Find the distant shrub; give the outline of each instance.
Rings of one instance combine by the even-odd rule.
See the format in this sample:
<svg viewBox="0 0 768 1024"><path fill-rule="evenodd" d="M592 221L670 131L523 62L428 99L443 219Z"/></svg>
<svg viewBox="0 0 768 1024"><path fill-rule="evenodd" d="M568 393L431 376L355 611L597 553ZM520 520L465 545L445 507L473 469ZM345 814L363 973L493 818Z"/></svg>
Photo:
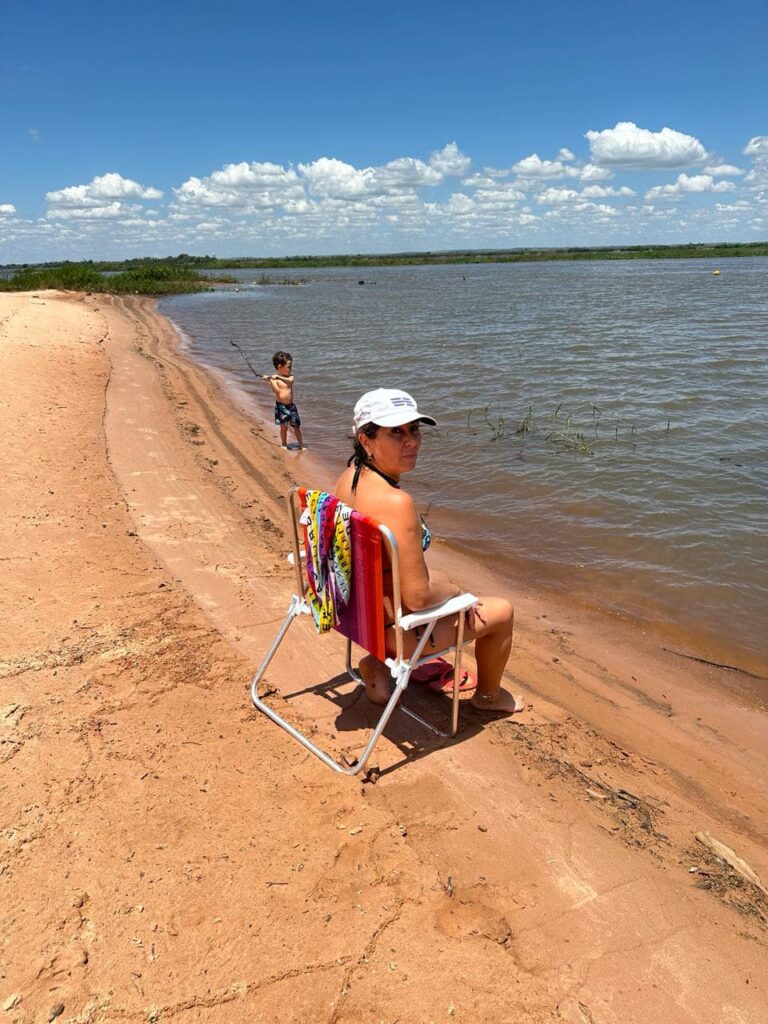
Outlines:
<svg viewBox="0 0 768 1024"><path fill-rule="evenodd" d="M100 291L105 280L102 274L87 265L70 264L65 266L40 270L30 269L23 270L10 279L0 282L0 290L9 291L23 291L49 289L88 291Z"/></svg>
<svg viewBox="0 0 768 1024"><path fill-rule="evenodd" d="M93 268L91 264L70 264L37 270L33 269L22 270L9 280L0 281L0 291L23 291L51 289L121 294L163 295L204 290L212 284L211 279L181 265L155 264L140 266L112 276L106 276Z"/></svg>
<svg viewBox="0 0 768 1024"><path fill-rule="evenodd" d="M197 291L209 286L210 280L197 273L182 266L162 265L153 265L129 270L104 279L104 287L99 289L117 294L132 293L155 295Z"/></svg>

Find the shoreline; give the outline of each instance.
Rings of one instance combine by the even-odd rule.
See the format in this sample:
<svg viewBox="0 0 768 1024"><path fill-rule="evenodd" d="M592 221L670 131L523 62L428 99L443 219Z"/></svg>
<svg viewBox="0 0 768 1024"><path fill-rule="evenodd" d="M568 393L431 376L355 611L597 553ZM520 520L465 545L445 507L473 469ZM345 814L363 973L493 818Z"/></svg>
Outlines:
<svg viewBox="0 0 768 1024"><path fill-rule="evenodd" d="M494 1020L528 1024L584 1024L584 1019L712 1024L730 1014L745 1024L762 1024L768 983L768 837L768 716L746 697L723 689L720 670L670 656L639 629L521 586L509 681L530 700L525 714L494 721L461 707L460 735L440 746L393 718L377 748L378 783L338 778L250 706L247 682L283 619L292 587L281 497L311 461L275 448L267 431L234 407L221 383L176 349L176 332L147 299L41 293L0 296L0 367L7 384L0 408L7 443L0 558L9 571L0 609L6 628L0 660L1 808L2 1003L12 1024L32 1024L63 1003L66 1024L126 1019L295 1022L324 1018L337 1024ZM340 686L344 643L297 627L267 675L275 703L297 719L314 720L320 742L339 754L362 745L371 709ZM438 548L436 562L450 573L472 572L481 593L499 583L494 573ZM726 845L764 881L749 882L695 837L710 835ZM445 715L443 698L411 689L406 696L426 715Z"/></svg>

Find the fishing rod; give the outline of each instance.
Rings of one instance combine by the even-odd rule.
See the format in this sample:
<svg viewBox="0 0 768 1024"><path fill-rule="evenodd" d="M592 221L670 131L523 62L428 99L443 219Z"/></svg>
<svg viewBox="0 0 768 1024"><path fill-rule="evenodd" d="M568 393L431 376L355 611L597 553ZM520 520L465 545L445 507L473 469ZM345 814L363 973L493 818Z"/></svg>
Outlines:
<svg viewBox="0 0 768 1024"><path fill-rule="evenodd" d="M251 362L248 356L240 346L234 341L230 339L230 344L238 350L251 371L258 380L264 380L264 375L258 372Z"/></svg>

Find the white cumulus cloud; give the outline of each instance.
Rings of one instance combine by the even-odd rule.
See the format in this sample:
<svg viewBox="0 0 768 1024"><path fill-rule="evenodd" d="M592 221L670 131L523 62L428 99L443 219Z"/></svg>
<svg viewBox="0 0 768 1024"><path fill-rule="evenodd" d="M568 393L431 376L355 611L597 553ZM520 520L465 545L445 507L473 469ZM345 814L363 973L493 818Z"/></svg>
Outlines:
<svg viewBox="0 0 768 1024"><path fill-rule="evenodd" d="M646 200L689 193L721 192L732 191L736 188L733 183L725 181L715 183L711 175L704 174L689 176L682 172L678 177L675 183L651 188L646 194Z"/></svg>
<svg viewBox="0 0 768 1024"><path fill-rule="evenodd" d="M489 187L495 187L498 180L508 176L510 172L508 169L498 169L490 167L484 167L481 171L477 172L469 177L462 180L461 184L468 187L482 188Z"/></svg>
<svg viewBox="0 0 768 1024"><path fill-rule="evenodd" d="M336 159L323 157L309 164L299 164L298 168L311 194L323 197L350 199L390 195L424 186L440 184L444 175L437 169L415 158L405 157L399 158L381 167L356 168L352 165Z"/></svg>
<svg viewBox="0 0 768 1024"><path fill-rule="evenodd" d="M444 173L434 166L426 164L421 160L410 157L402 157L388 163L380 168L374 168L374 178L378 192L384 194L426 186L438 185L443 179Z"/></svg>
<svg viewBox="0 0 768 1024"><path fill-rule="evenodd" d="M572 189L550 187L542 191L536 198L536 202L543 204L560 204L574 201L579 198L579 193Z"/></svg>
<svg viewBox="0 0 768 1024"><path fill-rule="evenodd" d="M614 207L607 204L597 204L590 202L579 202L573 208L578 212L587 212L596 216L598 220L615 217L619 215L619 211Z"/></svg>
<svg viewBox="0 0 768 1024"><path fill-rule="evenodd" d="M82 207L66 206L50 209L47 215L50 220L109 220L116 219L133 214L138 208L134 206L129 207L117 201L99 206Z"/></svg>
<svg viewBox="0 0 768 1024"><path fill-rule="evenodd" d="M193 175L174 190L176 204L183 208L226 208L249 212L265 211L304 199L305 191L297 173L292 169L271 162L242 162L235 164L227 164L204 179Z"/></svg>
<svg viewBox="0 0 768 1024"><path fill-rule="evenodd" d="M533 153L514 164L512 170L524 178L537 178L544 179L561 178L566 175L567 169L561 160L542 160L537 154Z"/></svg>
<svg viewBox="0 0 768 1024"><path fill-rule="evenodd" d="M543 181L566 178L573 178L585 182L606 180L613 177L613 171L606 167L602 167L590 162L584 164L578 163L571 150L561 149L555 160L542 159L535 153L517 162L512 168L524 182L528 182L533 186L538 181Z"/></svg>
<svg viewBox="0 0 768 1024"><path fill-rule="evenodd" d="M391 223L410 227L428 212L420 190L439 185L450 176L460 176L469 170L471 160L453 142L431 153L429 162L413 157L400 157L380 166L357 167L342 160L326 156L292 167L269 163L247 163L229 164L205 177L193 176L176 189L169 217L180 220L198 211L210 221L205 211L223 207L241 217L258 216L259 229L295 233L300 230L310 237L325 237L331 232ZM386 216L396 216L396 221L387 221Z"/></svg>
<svg viewBox="0 0 768 1024"><path fill-rule="evenodd" d="M719 213L737 213L741 214L752 210L751 204L745 201L738 201L730 204L722 203L715 203L715 210Z"/></svg>
<svg viewBox="0 0 768 1024"><path fill-rule="evenodd" d="M577 177L584 182L605 180L613 177L613 172L607 168L598 166L592 163L588 163L580 167L568 170L572 176Z"/></svg>
<svg viewBox="0 0 768 1024"><path fill-rule="evenodd" d="M0 204L0 216L5 216L12 215L16 213L16 207L12 204L6 204Z"/></svg>
<svg viewBox="0 0 768 1024"><path fill-rule="evenodd" d="M296 172L291 169L287 169L278 164L267 162L260 163L256 162L250 163L243 162L236 164L229 164L211 174L210 181L215 185L226 188L231 187L243 187L253 189L263 189L291 187L298 179Z"/></svg>
<svg viewBox="0 0 768 1024"><path fill-rule="evenodd" d="M704 162L708 156L706 150L696 138L666 127L655 133L628 121L616 123L615 127L599 131L589 130L584 135L589 140L592 159L597 163L636 169L649 169L665 167L677 167Z"/></svg>
<svg viewBox="0 0 768 1024"><path fill-rule="evenodd" d="M462 215L471 212L475 209L475 204L471 198L462 193L454 193L450 198L446 206L449 212Z"/></svg>
<svg viewBox="0 0 768 1024"><path fill-rule="evenodd" d="M741 176L746 172L734 165L721 163L708 165L703 168L703 173L714 176Z"/></svg>
<svg viewBox="0 0 768 1024"><path fill-rule="evenodd" d="M751 138L745 147L743 153L748 156L768 156L768 136L756 136Z"/></svg>
<svg viewBox="0 0 768 1024"><path fill-rule="evenodd" d="M444 176L460 176L466 174L471 164L471 159L460 151L456 143L452 142L446 145L442 150L433 152L430 157L429 165Z"/></svg>
<svg viewBox="0 0 768 1024"><path fill-rule="evenodd" d="M755 136L750 139L744 149L744 154L751 157L753 161L751 168L745 177L745 182L751 190L760 191L768 188L768 136Z"/></svg>
<svg viewBox="0 0 768 1024"><path fill-rule="evenodd" d="M123 178L119 173L110 172L94 178L89 184L72 186L46 193L46 199L51 205L65 207L92 207L106 205L110 200L133 199L151 200L161 198L163 193L154 187L146 187L130 179Z"/></svg>
<svg viewBox="0 0 768 1024"><path fill-rule="evenodd" d="M479 209L488 212L494 211L500 212L513 210L518 202L526 199L525 193L515 188L511 183L495 182L490 187L478 189L474 195L474 199Z"/></svg>
<svg viewBox="0 0 768 1024"><path fill-rule="evenodd" d="M376 192L373 168L359 169L343 161L333 158L323 157L309 164L299 164L299 168L311 191L321 196L349 198L372 195Z"/></svg>
<svg viewBox="0 0 768 1024"><path fill-rule="evenodd" d="M626 186L622 186L616 190L616 188L597 185L591 185L584 188L581 193L582 197L594 198L611 197L629 197L637 195L632 189Z"/></svg>

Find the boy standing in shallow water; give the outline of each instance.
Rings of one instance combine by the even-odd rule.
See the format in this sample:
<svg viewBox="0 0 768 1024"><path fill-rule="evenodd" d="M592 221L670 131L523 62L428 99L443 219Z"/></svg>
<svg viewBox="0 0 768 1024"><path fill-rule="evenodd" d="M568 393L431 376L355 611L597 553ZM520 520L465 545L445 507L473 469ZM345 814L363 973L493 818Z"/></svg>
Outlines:
<svg viewBox="0 0 768 1024"><path fill-rule="evenodd" d="M290 353L279 351L273 355L273 364L276 370L276 374L263 376L263 380L269 383L275 396L275 422L280 428L281 447L287 447L287 432L289 424L294 431L299 448L304 448L300 427L301 423L297 408L293 401L293 391L294 377L292 373L292 357Z"/></svg>

